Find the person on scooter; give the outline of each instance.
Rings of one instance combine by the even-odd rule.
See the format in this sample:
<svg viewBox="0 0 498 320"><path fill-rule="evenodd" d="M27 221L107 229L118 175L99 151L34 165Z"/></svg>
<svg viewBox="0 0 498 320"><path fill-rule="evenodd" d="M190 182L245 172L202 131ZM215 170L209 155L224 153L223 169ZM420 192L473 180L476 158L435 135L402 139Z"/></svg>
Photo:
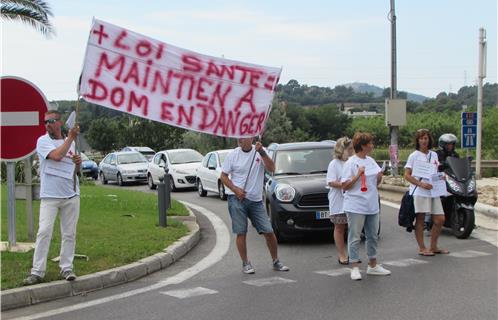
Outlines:
<svg viewBox="0 0 498 320"><path fill-rule="evenodd" d="M446 134L441 135L438 141L438 145L439 147L437 151L436 152L438 156L440 162L443 166L439 168L439 171L443 171L447 156L448 157L454 157L458 158L459 156L456 152L455 150L458 140L456 136L450 133L446 133Z"/></svg>

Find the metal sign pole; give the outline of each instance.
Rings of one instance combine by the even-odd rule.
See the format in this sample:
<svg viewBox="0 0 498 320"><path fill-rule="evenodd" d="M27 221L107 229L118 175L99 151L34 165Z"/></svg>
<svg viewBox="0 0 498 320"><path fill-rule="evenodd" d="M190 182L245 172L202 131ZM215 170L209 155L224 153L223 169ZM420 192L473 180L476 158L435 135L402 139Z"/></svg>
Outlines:
<svg viewBox="0 0 498 320"><path fill-rule="evenodd" d="M25 161L24 171L26 190L26 215L28 231L28 238L30 241L34 241L34 224L32 204L33 200L32 187L32 158L30 155Z"/></svg>
<svg viewBox="0 0 498 320"><path fill-rule="evenodd" d="M16 246L16 213L15 190L15 165L16 163L12 161L9 161L6 163L7 167L7 175L8 197L8 237L9 247Z"/></svg>

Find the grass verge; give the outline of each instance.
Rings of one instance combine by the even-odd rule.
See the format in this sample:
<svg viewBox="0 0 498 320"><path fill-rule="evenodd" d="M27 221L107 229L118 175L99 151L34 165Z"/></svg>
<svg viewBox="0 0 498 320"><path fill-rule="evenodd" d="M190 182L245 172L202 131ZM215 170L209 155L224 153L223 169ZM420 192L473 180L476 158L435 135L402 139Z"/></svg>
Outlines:
<svg viewBox="0 0 498 320"><path fill-rule="evenodd" d="M178 239L188 233L187 227L173 219L168 219L168 226L164 228L158 227L157 195L115 188L108 188L100 186L81 185L81 194L80 215L77 230L76 253L88 256L90 260L74 259L74 270L79 276L116 267L130 263L159 252ZM29 274L32 263L33 250L26 253L1 252L1 290L20 286L23 279ZM59 218L57 218L54 228L47 264L46 282L60 279L58 262L49 260L58 256L60 249L60 233ZM28 238L24 200L16 200L16 242L27 242ZM1 184L1 238L3 242L8 239L7 200L7 189L6 184ZM168 210L168 216L183 215L188 215L188 210L181 204L173 199L172 208ZM34 231L36 233L38 226L39 201L33 201Z"/></svg>

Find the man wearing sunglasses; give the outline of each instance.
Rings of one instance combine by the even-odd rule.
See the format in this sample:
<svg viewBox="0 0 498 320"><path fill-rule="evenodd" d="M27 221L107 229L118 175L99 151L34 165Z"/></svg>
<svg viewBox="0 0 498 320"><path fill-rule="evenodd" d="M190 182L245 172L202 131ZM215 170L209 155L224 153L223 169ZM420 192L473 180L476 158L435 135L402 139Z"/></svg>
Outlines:
<svg viewBox="0 0 498 320"><path fill-rule="evenodd" d="M67 137L63 137L61 115L58 111L50 110L45 115L45 125L47 133L39 138L37 142L37 152L40 162L40 201L39 224L31 273L23 282L24 285L32 285L42 282L46 271L47 257L55 221L58 211L60 215L61 237L60 263L61 275L65 280L71 281L76 278L73 268L73 262L75 249L76 229L80 209L79 182L74 172L80 170L81 157L75 153L75 140L80 130L78 125L69 130Z"/></svg>

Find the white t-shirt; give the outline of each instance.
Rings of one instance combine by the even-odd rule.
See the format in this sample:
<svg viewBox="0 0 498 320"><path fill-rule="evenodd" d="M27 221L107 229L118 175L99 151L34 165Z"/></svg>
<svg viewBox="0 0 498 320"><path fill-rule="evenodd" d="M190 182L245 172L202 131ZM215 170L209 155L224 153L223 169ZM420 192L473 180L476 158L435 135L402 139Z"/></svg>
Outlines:
<svg viewBox="0 0 498 320"><path fill-rule="evenodd" d="M433 151L429 151L429 153L425 154L418 150L416 150L409 155L405 168L409 168L413 170L414 164L415 166L415 161L420 161L429 162L434 165L434 173L437 173L437 169L439 164L439 161L437 153ZM415 185L410 183L410 187L409 191L411 195L425 197L431 197L431 191L420 187L415 188ZM422 182L430 183L429 179L422 178ZM413 176L419 181L420 177Z"/></svg>
<svg viewBox="0 0 498 320"><path fill-rule="evenodd" d="M226 157L221 170L228 175L235 186L243 189L247 178L247 182L245 190L247 199L253 201L262 201L264 178L264 165L260 155L253 146L251 151L245 152L239 147L230 152ZM234 192L227 187L227 194L234 194ZM251 161L253 160L252 169L251 166ZM248 175L250 169L250 175Z"/></svg>
<svg viewBox="0 0 498 320"><path fill-rule="evenodd" d="M371 174L366 176L366 180L367 192L361 192L361 178L348 190L344 193L343 212L350 212L360 214L375 214L379 213L379 198L377 186L377 174ZM357 173L360 166L364 166L368 172L376 171L377 173L382 170L374 160L374 159L368 156L364 159L360 158L356 155L354 155L345 162L341 178L341 182L345 182L352 179Z"/></svg>
<svg viewBox="0 0 498 320"><path fill-rule="evenodd" d="M80 194L78 177L76 175L76 190L74 190L74 183L72 178L68 179L58 176L46 173L46 168L49 163L52 165L57 166L59 162L51 159L47 159L48 154L64 143L64 139L56 140L52 139L48 134L46 134L38 138L36 148L40 162L40 198L69 198ZM72 158L75 152L75 143L72 142L71 146L65 157Z"/></svg>
<svg viewBox="0 0 498 320"><path fill-rule="evenodd" d="M329 187L329 191L328 195L330 215L333 215L343 213L343 192L341 188L337 188L328 186L329 182L333 182L340 181L345 161L337 159L333 159L329 164L327 172L326 182L328 187Z"/></svg>

